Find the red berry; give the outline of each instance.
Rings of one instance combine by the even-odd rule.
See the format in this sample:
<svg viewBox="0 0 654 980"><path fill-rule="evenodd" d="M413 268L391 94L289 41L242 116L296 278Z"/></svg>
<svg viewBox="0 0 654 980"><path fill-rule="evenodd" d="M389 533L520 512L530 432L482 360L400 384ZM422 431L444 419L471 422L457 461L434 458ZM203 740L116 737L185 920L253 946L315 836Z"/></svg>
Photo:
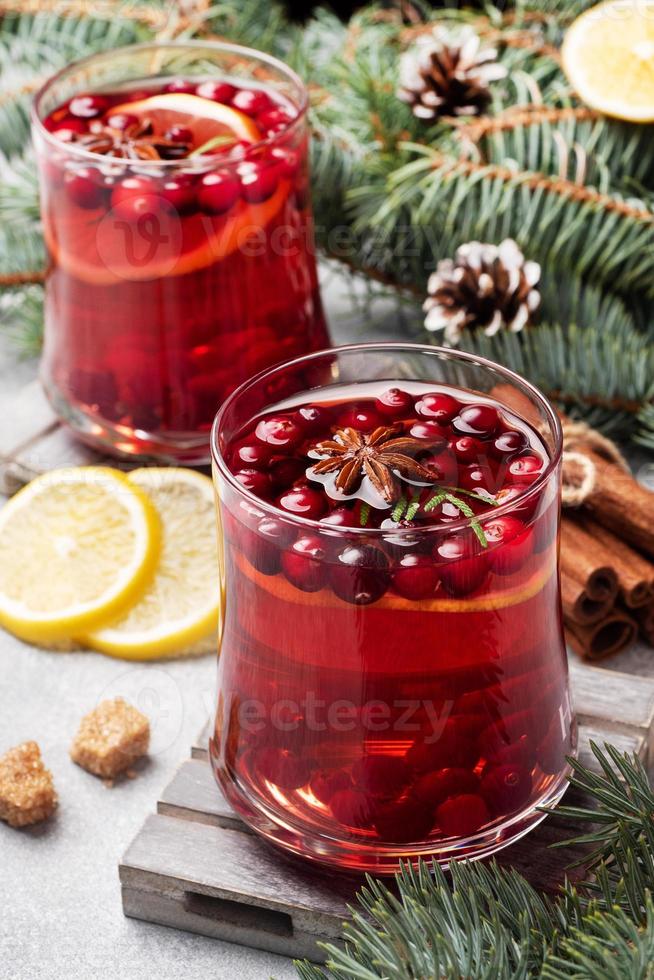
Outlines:
<svg viewBox="0 0 654 980"><path fill-rule="evenodd" d="M271 458L269 472L272 481L275 486L280 489L286 489L300 479L305 480L306 462L298 458L285 456Z"/></svg>
<svg viewBox="0 0 654 980"><path fill-rule="evenodd" d="M410 553L403 556L393 573L393 588L403 597L412 600L418 600L426 598L434 594L439 583L439 575L432 558L422 554Z"/></svg>
<svg viewBox="0 0 654 980"><path fill-rule="evenodd" d="M324 804L329 804L332 798L337 792L350 789L352 786L352 781L349 773L342 769L328 770L322 769L314 772L311 777L309 788L314 797Z"/></svg>
<svg viewBox="0 0 654 980"><path fill-rule="evenodd" d="M411 771L404 758L388 755L368 755L353 764L351 772L355 787L374 797L385 799L393 799L399 796L411 778Z"/></svg>
<svg viewBox="0 0 654 980"><path fill-rule="evenodd" d="M426 806L434 809L451 796L463 794L476 794L479 789L479 781L477 777L472 771L462 768L447 768L439 770L428 772L420 777L413 786L411 792L414 798Z"/></svg>
<svg viewBox="0 0 654 980"><path fill-rule="evenodd" d="M231 462L232 467L241 468L263 468L268 462L272 451L266 446L260 443L243 442L235 446L232 451Z"/></svg>
<svg viewBox="0 0 654 980"><path fill-rule="evenodd" d="M105 189L101 172L94 168L81 168L74 171L67 171L64 175L64 187L70 199L78 206L85 209L92 209L97 208L103 203L105 196Z"/></svg>
<svg viewBox="0 0 654 980"><path fill-rule="evenodd" d="M289 582L297 588L306 592L314 592L323 588L326 580L325 551L321 538L315 535L307 535L299 538L288 551L284 552L281 561L282 569Z"/></svg>
<svg viewBox="0 0 654 980"><path fill-rule="evenodd" d="M88 119L94 118L103 114L109 107L109 99L100 95L80 95L74 97L67 108L71 115L79 118Z"/></svg>
<svg viewBox="0 0 654 980"><path fill-rule="evenodd" d="M484 463L479 464L473 464L463 468L459 472L459 486L464 489L477 493L481 491L492 495L496 488L496 482L495 477L489 465Z"/></svg>
<svg viewBox="0 0 654 980"><path fill-rule="evenodd" d="M288 126L292 118L288 111L282 107L276 107L260 113L257 117L257 124L263 132L269 135L280 132Z"/></svg>
<svg viewBox="0 0 654 980"><path fill-rule="evenodd" d="M264 91L256 89L241 89L235 93L232 99L232 104L234 108L251 116L255 116L273 107L273 104L270 98Z"/></svg>
<svg viewBox="0 0 654 980"><path fill-rule="evenodd" d="M294 178L300 169L301 161L300 155L296 151L283 147L276 146L270 149L270 156L274 159L278 166L280 175L285 178L290 179Z"/></svg>
<svg viewBox="0 0 654 980"><path fill-rule="evenodd" d="M179 124L171 126L166 132L164 137L170 141L192 144L193 142L193 134L190 128Z"/></svg>
<svg viewBox="0 0 654 980"><path fill-rule="evenodd" d="M429 441L434 444L445 447L447 441L446 434L446 430L437 422L429 420L427 421L417 421L411 426L409 434L414 438Z"/></svg>
<svg viewBox="0 0 654 980"><path fill-rule="evenodd" d="M288 547L295 533L293 528L281 521L273 518L264 518L259 523L256 530L243 527L238 527L237 542L243 550L254 568L266 575L275 575L279 571L282 551Z"/></svg>
<svg viewBox="0 0 654 980"><path fill-rule="evenodd" d="M358 829L365 829L371 827L377 808L374 802L365 794L355 789L344 789L332 794L329 804L334 816L341 824Z"/></svg>
<svg viewBox="0 0 654 980"><path fill-rule="evenodd" d="M528 445L528 440L526 436L523 432L516 430L506 430L495 437L493 444L493 452L499 459L522 451L526 449Z"/></svg>
<svg viewBox="0 0 654 980"><path fill-rule="evenodd" d="M395 419L407 417L411 412L413 408L413 397L408 393L397 388L390 388L381 395L375 400L375 407L378 413L386 418Z"/></svg>
<svg viewBox="0 0 654 980"><path fill-rule="evenodd" d="M295 420L288 416L280 415L261 419L258 423L255 430L256 437L265 443L275 448L290 451L303 439L302 429Z"/></svg>
<svg viewBox="0 0 654 980"><path fill-rule="evenodd" d="M388 559L382 550L372 545L348 545L338 554L336 563L330 568L330 580L332 588L336 595L345 601L359 605L364 605L377 601L385 592L388 586L390 577Z"/></svg>
<svg viewBox="0 0 654 980"><path fill-rule="evenodd" d="M322 523L337 528L350 528L360 526L354 510L346 507L337 507L326 515L320 519Z"/></svg>
<svg viewBox="0 0 654 980"><path fill-rule="evenodd" d="M278 504L282 509L299 516L314 520L319 520L327 508L326 500L322 493L309 487L298 487L289 489L279 497Z"/></svg>
<svg viewBox="0 0 654 980"><path fill-rule="evenodd" d="M246 489L257 496L263 499L270 498L272 491L272 487L269 475L253 468L245 468L237 471L234 474L235 479Z"/></svg>
<svg viewBox="0 0 654 980"><path fill-rule="evenodd" d="M453 533L441 540L434 549L433 556L437 564L440 577L447 591L454 596L464 596L479 589L485 581L488 573L488 562L485 554L475 552L470 533Z"/></svg>
<svg viewBox="0 0 654 980"><path fill-rule="evenodd" d="M509 575L518 571L533 552L533 531L516 518L509 515L495 517L483 523L483 530L489 545L488 558L492 569L499 574Z"/></svg>
<svg viewBox="0 0 654 980"><path fill-rule="evenodd" d="M139 121L138 117L136 115L129 113L121 112L119 113L111 113L106 120L106 125L121 132L131 126L138 125Z"/></svg>
<svg viewBox="0 0 654 980"><path fill-rule="evenodd" d="M532 785L532 779L529 771L518 765L506 765L494 766L490 765L483 771L481 782L481 793L491 812L497 815L510 813L524 804L530 796Z"/></svg>
<svg viewBox="0 0 654 980"><path fill-rule="evenodd" d="M245 161L237 167L241 185L241 196L249 203L260 203L269 199L277 189L279 181L279 171L277 165L265 162Z"/></svg>
<svg viewBox="0 0 654 980"><path fill-rule="evenodd" d="M497 410L493 406L480 403L469 405L462 409L458 416L453 422L453 427L459 434L478 436L489 439L498 429L500 422Z"/></svg>
<svg viewBox="0 0 654 980"><path fill-rule="evenodd" d="M515 459L510 463L507 478L509 482L525 484L533 484L539 477L544 465L543 459L535 455L524 455Z"/></svg>
<svg viewBox="0 0 654 980"><path fill-rule="evenodd" d="M422 396L415 406L417 414L425 418L434 419L443 424L449 423L455 417L461 406L459 402L451 396L445 393L431 393Z"/></svg>
<svg viewBox="0 0 654 980"><path fill-rule="evenodd" d="M328 431L332 420L332 413L330 409L324 406L318 405L305 405L298 410L295 417L299 423L308 434L317 434Z"/></svg>
<svg viewBox="0 0 654 980"><path fill-rule="evenodd" d="M193 185L193 179L191 175L179 174L178 175L169 177L165 182L159 192L162 198L179 214L187 214L193 211L196 205L196 198Z"/></svg>
<svg viewBox="0 0 654 980"><path fill-rule="evenodd" d="M78 134L86 133L88 130L86 123L82 120L71 118L56 125L51 130L60 141L67 143L74 142Z"/></svg>
<svg viewBox="0 0 654 980"><path fill-rule="evenodd" d="M480 796L473 794L461 794L447 800L438 807L436 811L437 824L446 837L467 837L473 834L489 821L490 817L486 804Z"/></svg>
<svg viewBox="0 0 654 980"><path fill-rule="evenodd" d="M517 500L529 492L530 487L526 484L515 483L504 487L495 495L495 499L498 505L504 505ZM514 514L519 515L523 520L527 520L533 516L538 505L538 495L534 495L530 498L520 502L513 510Z"/></svg>
<svg viewBox="0 0 654 980"><path fill-rule="evenodd" d="M423 466L434 472L435 478L438 482L447 486L456 486L458 483L458 477L459 467L455 455L447 448L440 450L437 445L434 451L420 460ZM434 494L430 492L428 497L424 500L425 504ZM432 423L424 423L424 425L429 425Z"/></svg>
<svg viewBox="0 0 654 980"><path fill-rule="evenodd" d="M483 444L479 440L472 436L460 436L451 441L450 447L460 462L468 464L472 464L485 463L487 458L486 450Z"/></svg>
<svg viewBox="0 0 654 980"><path fill-rule="evenodd" d="M380 807L374 821L375 829L381 840L398 843L419 843L429 836L434 824L433 812L427 810L413 799L409 798L398 802L389 803Z"/></svg>
<svg viewBox="0 0 654 980"><path fill-rule="evenodd" d="M175 79L168 83L164 88L164 92L170 92L190 94L195 94L196 90L196 85L192 82L188 80L179 78L180 79Z"/></svg>
<svg viewBox="0 0 654 980"><path fill-rule="evenodd" d="M519 737L516 741L506 745L486 751L482 748L481 754L497 765L516 765L524 767L528 770L532 769L535 763L534 750L532 741L525 735Z"/></svg>
<svg viewBox="0 0 654 980"><path fill-rule="evenodd" d="M240 182L229 172L224 169L202 175L198 183L197 198L201 210L210 215L221 215L230 209L238 199L240 194Z"/></svg>
<svg viewBox="0 0 654 980"><path fill-rule="evenodd" d="M154 179L143 176L131 176L124 179L114 187L111 197L111 207L119 217L129 220L135 220L144 215L151 215L157 212L160 200L160 187Z"/></svg>
<svg viewBox="0 0 654 980"><path fill-rule="evenodd" d="M224 104L229 104L237 91L235 86L227 82L211 81L205 81L198 85L195 94L206 99Z"/></svg>
<svg viewBox="0 0 654 980"><path fill-rule="evenodd" d="M287 791L303 787L308 781L311 774L311 763L289 750L276 748L269 746L257 752L255 758L255 768L264 779Z"/></svg>
<svg viewBox="0 0 654 980"><path fill-rule="evenodd" d="M340 414L338 418L338 427L345 428L351 427L361 432L370 432L383 424L381 417L375 410L364 405L360 406L355 405L347 409Z"/></svg>
<svg viewBox="0 0 654 980"><path fill-rule="evenodd" d="M445 726L442 732L431 735L426 739L417 740L408 750L406 756L406 761L416 772L420 773L447 768L472 768L478 760L479 752L475 741L464 732L462 724L455 719L451 719Z"/></svg>

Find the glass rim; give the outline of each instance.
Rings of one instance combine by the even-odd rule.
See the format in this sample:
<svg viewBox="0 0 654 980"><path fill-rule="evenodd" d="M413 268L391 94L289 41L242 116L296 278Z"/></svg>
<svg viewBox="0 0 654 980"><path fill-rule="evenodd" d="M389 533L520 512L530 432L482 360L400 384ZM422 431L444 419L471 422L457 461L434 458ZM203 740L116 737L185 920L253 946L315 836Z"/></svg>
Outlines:
<svg viewBox="0 0 654 980"><path fill-rule="evenodd" d="M370 342L351 344L325 349L282 362L257 373L237 387L225 400L215 416L210 435L211 458L223 478L244 499L263 510L269 516L282 519L301 528L331 534L345 538L353 534L371 537L375 540L396 536L448 535L471 527L474 522L511 514L524 502L537 495L547 484L559 466L563 450L563 433L560 419L549 400L537 387L517 373L482 356L441 346L393 342ZM294 369L323 358L350 352L362 353L371 352L403 351L459 360L498 372L505 379L526 390L544 410L554 436L554 447L546 466L529 488L509 502L490 508L472 518L464 518L442 526L428 525L409 528L385 528L351 527L341 528L285 511L273 503L264 500L245 488L232 474L218 444L218 435L223 418L239 397L282 370Z"/></svg>
<svg viewBox="0 0 654 980"><path fill-rule="evenodd" d="M302 79L292 68L276 57L249 47L228 42L195 39L186 41L150 41L93 53L66 65L47 79L34 95L30 111L30 123L47 144L80 160L97 164L119 163L128 168L143 166L161 168L163 172L188 164L189 157L181 160L133 160L96 153L78 146L73 142L67 143L60 140L46 128L39 112L42 101L54 85L71 73L103 58L110 59L115 56L134 51L160 50L165 48L180 49L200 49L205 48L241 55L255 61L262 62L279 71L295 84L301 94L297 114L275 133L251 144L250 149L257 150L276 145L282 138L305 118L309 104L308 88ZM218 157L207 157L216 167L242 162L242 158L236 150ZM198 156L194 161L199 164L202 158Z"/></svg>

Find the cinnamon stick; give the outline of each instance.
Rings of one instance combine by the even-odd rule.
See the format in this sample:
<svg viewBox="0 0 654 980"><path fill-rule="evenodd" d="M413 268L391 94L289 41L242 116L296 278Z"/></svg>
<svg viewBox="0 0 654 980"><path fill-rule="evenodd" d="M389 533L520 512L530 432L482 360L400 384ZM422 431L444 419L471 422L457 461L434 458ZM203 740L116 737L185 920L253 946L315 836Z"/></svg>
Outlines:
<svg viewBox="0 0 654 980"><path fill-rule="evenodd" d="M618 590L618 578L611 562L611 557L603 546L591 535L568 517L564 516L561 525L561 547L560 560L562 574L580 584L590 599L599 602L614 603Z"/></svg>
<svg viewBox="0 0 654 980"><path fill-rule="evenodd" d="M650 646L654 646L654 602L635 611L635 615L639 625L641 635Z"/></svg>
<svg viewBox="0 0 654 980"><path fill-rule="evenodd" d="M603 600L592 599L581 584L566 574L561 573L561 593L563 612L565 621L580 625L590 625L596 623L605 618L611 612L615 599L609 595Z"/></svg>
<svg viewBox="0 0 654 980"><path fill-rule="evenodd" d="M654 600L654 564L642 556L605 527L586 517L579 516L580 526L606 550L607 559L617 575L619 595L630 610L646 606Z"/></svg>
<svg viewBox="0 0 654 980"><path fill-rule="evenodd" d="M632 643L637 634L637 624L630 616L619 610L615 610L607 617L598 623L587 626L569 623L566 626L566 637L570 645L577 654L584 659L595 661L614 655Z"/></svg>
<svg viewBox="0 0 654 980"><path fill-rule="evenodd" d="M609 462L594 452L580 448L575 450L583 453L594 463L596 470L595 486L583 504L600 524L648 555L654 558L654 494L636 481L633 476L625 472L617 465Z"/></svg>

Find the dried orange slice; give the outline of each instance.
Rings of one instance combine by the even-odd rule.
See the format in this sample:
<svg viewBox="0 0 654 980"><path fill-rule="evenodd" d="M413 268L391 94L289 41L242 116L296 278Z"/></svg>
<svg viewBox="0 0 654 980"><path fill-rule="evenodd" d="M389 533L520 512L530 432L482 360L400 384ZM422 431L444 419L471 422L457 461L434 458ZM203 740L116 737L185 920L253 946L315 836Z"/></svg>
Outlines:
<svg viewBox="0 0 654 980"><path fill-rule="evenodd" d="M589 106L608 115L629 121L642 123L654 121L654 3L647 0L609 0L584 12L568 29L562 48L562 61L564 70L570 82L582 100Z"/></svg>

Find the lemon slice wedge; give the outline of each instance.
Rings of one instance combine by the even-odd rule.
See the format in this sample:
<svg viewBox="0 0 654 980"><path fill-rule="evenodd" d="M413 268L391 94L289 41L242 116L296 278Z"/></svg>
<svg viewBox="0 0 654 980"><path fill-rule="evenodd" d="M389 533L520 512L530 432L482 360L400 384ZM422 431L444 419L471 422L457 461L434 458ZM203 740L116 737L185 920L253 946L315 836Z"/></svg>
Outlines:
<svg viewBox="0 0 654 980"><path fill-rule="evenodd" d="M38 477L20 491L0 510L0 624L23 639L47 645L110 621L142 593L157 564L160 543L159 520L147 496L120 472L106 467L82 467L55 470Z"/></svg>
<svg viewBox="0 0 654 980"><path fill-rule="evenodd" d="M654 2L626 0L609 0L588 10L575 20L566 33L562 49L563 68L570 82L584 103L600 112L628 121L645 123L654 121Z"/></svg>
<svg viewBox="0 0 654 980"><path fill-rule="evenodd" d="M87 634L82 641L93 649L122 659L143 660L201 653L215 647L220 613L220 595L213 487L210 479L194 471L180 468L156 468L137 469L128 475L130 483L149 497L159 513L162 525L162 545L160 562L154 578L140 600L126 613L114 622Z"/></svg>

